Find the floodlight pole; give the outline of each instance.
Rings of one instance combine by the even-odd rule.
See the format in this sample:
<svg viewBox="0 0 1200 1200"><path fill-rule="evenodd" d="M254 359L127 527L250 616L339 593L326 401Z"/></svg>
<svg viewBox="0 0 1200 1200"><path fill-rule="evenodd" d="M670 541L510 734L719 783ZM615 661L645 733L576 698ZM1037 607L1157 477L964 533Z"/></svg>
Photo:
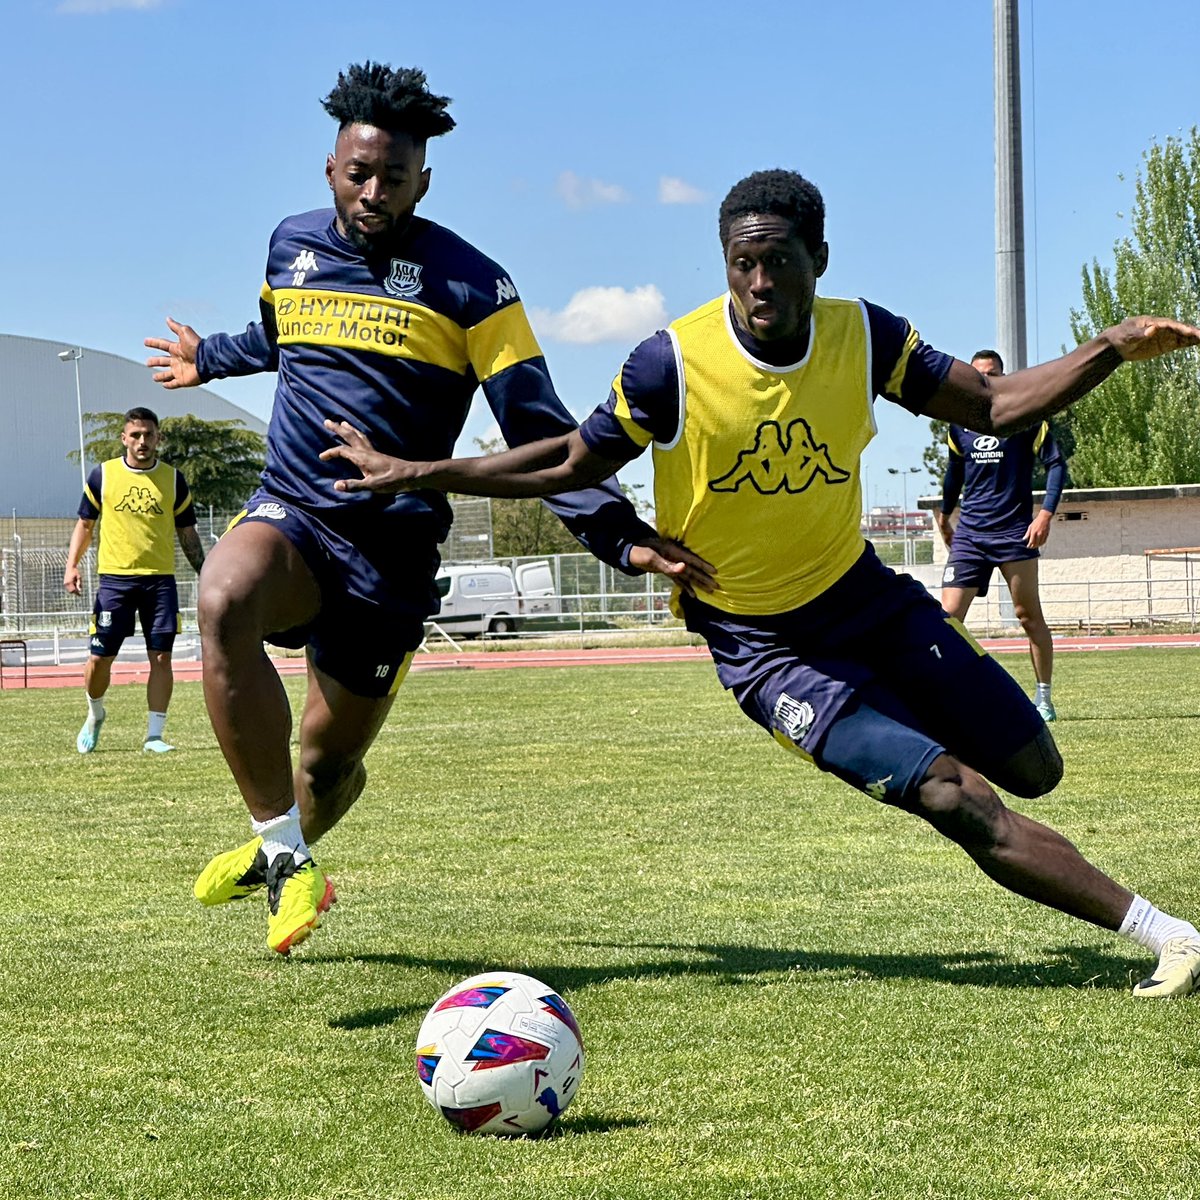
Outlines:
<svg viewBox="0 0 1200 1200"><path fill-rule="evenodd" d="M997 346L1003 358L1005 370L1011 373L1027 366L1026 325L1026 287L1023 202L1022 131L1020 91L1020 57L1017 0L994 0L994 60Z"/></svg>
<svg viewBox="0 0 1200 1200"><path fill-rule="evenodd" d="M70 350L64 350L58 353L59 360L66 362L70 361L74 363L75 378L81 479L83 490L86 490L87 483L82 400L81 394L80 361L83 356L82 347L76 347Z"/></svg>
<svg viewBox="0 0 1200 1200"><path fill-rule="evenodd" d="M887 468L889 474L900 476L902 484L902 529L904 566L910 566L908 514L907 505L907 475L920 473L921 468L910 466L907 470L899 468Z"/></svg>

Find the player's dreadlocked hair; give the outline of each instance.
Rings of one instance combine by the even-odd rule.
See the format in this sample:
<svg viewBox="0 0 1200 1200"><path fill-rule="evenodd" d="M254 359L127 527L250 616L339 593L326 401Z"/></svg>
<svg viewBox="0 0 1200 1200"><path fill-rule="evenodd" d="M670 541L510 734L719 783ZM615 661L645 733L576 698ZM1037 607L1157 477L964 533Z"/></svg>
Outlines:
<svg viewBox="0 0 1200 1200"><path fill-rule="evenodd" d="M719 213L719 234L723 248L727 243L731 224L737 218L748 215L774 214L788 219L810 252L815 253L824 241L824 205L822 197L817 187L796 172L779 169L754 172L735 184L722 202Z"/></svg>
<svg viewBox="0 0 1200 1200"><path fill-rule="evenodd" d="M447 133L455 127L455 121L445 110L450 102L449 98L434 95L428 90L425 73L417 68L392 69L389 65L367 62L350 66L345 73L339 73L337 85L322 102L324 108L339 124L339 131L351 124L365 124L392 132L406 133L419 142Z"/></svg>

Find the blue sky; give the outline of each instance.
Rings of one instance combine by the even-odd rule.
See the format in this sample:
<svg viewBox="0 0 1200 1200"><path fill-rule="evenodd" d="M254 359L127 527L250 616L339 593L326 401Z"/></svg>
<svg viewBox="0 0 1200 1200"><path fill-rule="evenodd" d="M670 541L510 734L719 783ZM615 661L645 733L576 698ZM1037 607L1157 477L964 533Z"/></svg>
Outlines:
<svg viewBox="0 0 1200 1200"><path fill-rule="evenodd" d="M750 170L780 166L801 170L824 191L831 256L824 294L866 297L910 318L928 341L961 357L995 341L992 6L987 0L934 0L904 5L865 0L752 7L697 0L403 4L396 0L359 0L343 8L301 0L15 0L6 7L0 54L0 115L9 181L0 200L5 230L0 330L142 358L141 341L171 314L205 332L240 329L255 317L268 237L281 216L328 203L322 168L336 130L318 103L347 64L368 58L426 69L434 91L451 96L459 129L430 145L433 184L420 212L453 228L507 267L532 315L561 395L578 418L600 402L627 351L646 333L724 290L715 214L724 191ZM1084 263L1110 263L1145 149L1200 120L1193 30L1168 18L1137 19L1117 0L1026 0L1021 4L1030 361L1053 357L1068 340ZM900 502L900 485L886 468L920 465L928 425L879 401L880 434L865 455L870 503ZM220 383L214 390L266 419L273 376ZM492 427L480 398L459 451ZM648 480L640 464L622 473L630 483ZM931 491L923 472L908 493Z"/></svg>

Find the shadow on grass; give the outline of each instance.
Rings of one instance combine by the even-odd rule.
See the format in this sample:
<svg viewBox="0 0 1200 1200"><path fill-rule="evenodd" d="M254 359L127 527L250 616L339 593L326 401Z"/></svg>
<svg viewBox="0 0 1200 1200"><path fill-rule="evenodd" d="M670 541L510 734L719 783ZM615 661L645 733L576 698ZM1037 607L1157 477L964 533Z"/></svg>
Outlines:
<svg viewBox="0 0 1200 1200"><path fill-rule="evenodd" d="M678 977L710 977L720 986L771 986L809 976L825 975L833 979L915 980L971 986L1023 989L1047 988L1124 990L1145 973L1150 963L1087 946L1063 946L1047 951L1040 962L1015 961L993 951L964 952L956 955L780 950L743 945L644 943L616 944L583 943L591 948L627 951L651 951L668 957L584 967L550 963L499 964L492 959L418 957L401 953L351 955L348 960L413 969L441 971L452 981L492 970L520 969L565 993L617 980L648 980ZM331 1019L333 1028L356 1029L384 1026L426 1012L425 1004L376 1008Z"/></svg>

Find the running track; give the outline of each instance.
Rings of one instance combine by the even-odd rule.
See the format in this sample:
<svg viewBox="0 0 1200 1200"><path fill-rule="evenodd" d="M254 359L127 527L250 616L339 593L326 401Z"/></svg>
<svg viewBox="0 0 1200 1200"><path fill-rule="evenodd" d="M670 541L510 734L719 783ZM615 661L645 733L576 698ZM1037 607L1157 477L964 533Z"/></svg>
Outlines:
<svg viewBox="0 0 1200 1200"><path fill-rule="evenodd" d="M453 669L498 669L522 667L559 667L709 661L707 649L696 646L675 647L622 647L570 650L543 650L483 651L418 655L411 668L414 672ZM1055 653L1100 650L1125 650L1152 647L1200 648L1200 634L1115 636L1067 636L1054 638ZM78 687L82 684L83 664L53 666L31 666L28 671L29 687ZM112 684L144 683L148 673L144 663L118 661L113 665ZM984 647L994 653L1027 653L1028 643L1023 637L979 639ZM179 681L199 680L202 664L193 660L174 663L174 676ZM282 676L305 673L305 660L300 657L272 659ZM22 688L22 668L11 664L12 653L2 671L4 689Z"/></svg>

